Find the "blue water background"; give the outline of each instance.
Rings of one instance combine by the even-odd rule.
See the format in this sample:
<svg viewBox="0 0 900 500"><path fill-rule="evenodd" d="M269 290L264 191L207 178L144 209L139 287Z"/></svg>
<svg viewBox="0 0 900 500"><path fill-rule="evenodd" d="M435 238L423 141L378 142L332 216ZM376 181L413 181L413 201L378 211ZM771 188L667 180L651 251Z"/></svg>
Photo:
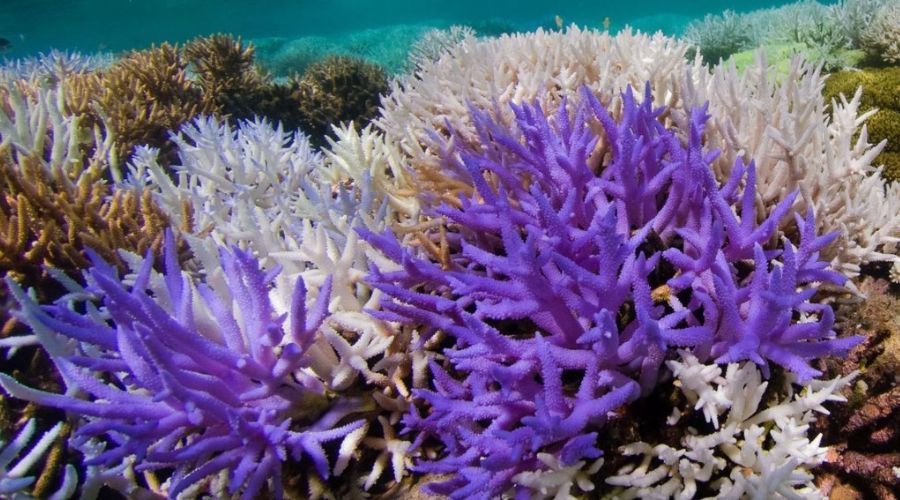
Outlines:
<svg viewBox="0 0 900 500"><path fill-rule="evenodd" d="M741 12L790 3L758 0L689 2L685 1L635 0L619 2L577 0L564 2L509 0L414 1L410 0L373 1L355 0L11 0L0 0L0 37L8 39L11 44L4 56L15 57L45 52L52 48L90 52L144 48L163 41L180 42L201 35L217 32L227 32L247 38L270 37L296 38L314 35L336 38L359 30L399 25L445 26L454 22L503 30L509 27L528 30L541 26L552 26L557 15L567 24L574 22L580 25L601 26L604 18L609 17L614 29L629 23L646 31L660 30L675 35L689 19L729 9Z"/></svg>

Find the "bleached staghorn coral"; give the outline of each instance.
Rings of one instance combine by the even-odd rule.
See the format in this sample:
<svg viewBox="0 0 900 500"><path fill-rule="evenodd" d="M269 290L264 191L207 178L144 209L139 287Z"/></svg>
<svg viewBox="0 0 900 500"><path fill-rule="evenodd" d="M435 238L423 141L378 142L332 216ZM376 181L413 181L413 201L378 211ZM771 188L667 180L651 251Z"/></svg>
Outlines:
<svg viewBox="0 0 900 500"><path fill-rule="evenodd" d="M702 409L706 420L713 428L707 434L689 427L690 433L683 437L678 448L663 444L637 442L621 447L622 454L642 457L640 461L624 467L616 474L605 481L616 488L612 494L617 498L691 498L708 488L719 493L717 498L822 498L812 481L813 477L807 470L824 461L827 448L820 446L821 435L810 439L807 430L816 413L828 414L823 404L829 401L844 401L840 392L856 374L829 380L812 380L797 393L789 382L777 391L778 397L771 401L763 401L769 382L763 382L758 368L752 363L729 364L724 374L719 366L700 364L694 356L682 351L680 360L666 362L676 378L676 383L695 412ZM669 420L669 426L677 423L682 414L678 409ZM721 417L726 411L728 416L721 422Z"/></svg>
<svg viewBox="0 0 900 500"><path fill-rule="evenodd" d="M755 64L739 74L733 66L718 66L709 74L701 73L701 83L695 86L687 82L684 87L685 100L697 103L709 101L711 118L706 131L707 143L723 152L714 165L719 179L727 178L737 157L753 158L757 165L758 203L771 208L794 190L799 189L801 194L794 208L802 213L810 206L815 210L819 232L841 231L843 236L823 252L833 267L850 276L858 275L860 263L896 259L891 254L881 252L883 246L895 242L900 234L900 185L885 186L872 162L884 145L869 145L864 122L873 112L859 113L859 93L839 102L826 103L822 95L825 78L817 67L796 57L792 62L789 74L777 81L760 52Z"/></svg>
<svg viewBox="0 0 900 500"><path fill-rule="evenodd" d="M684 38L694 45L706 60L714 64L723 59L727 59L732 54L758 46L765 34L760 25L750 22L750 18L746 15L736 13L730 10L726 10L720 15L707 14L704 18L692 21L685 27Z"/></svg>
<svg viewBox="0 0 900 500"><path fill-rule="evenodd" d="M477 136L469 116L469 105L481 109L494 109L494 103L507 121L513 117L507 103L529 101L539 97L543 109L555 109L561 97L574 97L581 85L586 85L592 90L617 103L619 93L629 85L640 89L648 80L654 89L655 104L681 109L680 88L683 74L700 72L702 65L698 62L689 64L684 57L689 45L659 34L652 36L625 30L614 36L602 31L583 30L573 26L564 31L522 33L489 39L467 39L436 61L422 65L416 75L393 82L391 92L382 99L382 116L375 121L385 135L387 144L397 144L421 175L423 171L433 174L440 169L438 142L428 135L432 129L446 135L448 124L469 141Z"/></svg>
<svg viewBox="0 0 900 500"><path fill-rule="evenodd" d="M831 9L831 14L845 29L847 36L851 43L851 46L858 48L862 47L861 38L864 32L871 23L879 8L892 0L842 0Z"/></svg>
<svg viewBox="0 0 900 500"><path fill-rule="evenodd" d="M859 40L861 47L868 53L888 63L893 64L900 62L900 1L890 0L881 5L874 15L870 23L863 29Z"/></svg>
<svg viewBox="0 0 900 500"><path fill-rule="evenodd" d="M326 160L321 176L333 184L355 183L364 185L371 181L373 190L380 196L386 197L391 209L395 212L398 220L415 220L419 215L419 198L408 168L408 158L403 155L394 147L386 142L386 138L370 124L359 130L351 123L331 127L336 139L326 137L329 146L323 150Z"/></svg>
<svg viewBox="0 0 900 500"><path fill-rule="evenodd" d="M360 134L350 126L336 131L345 140L325 157L312 149L303 133L288 133L263 121L243 122L236 128L214 118L199 118L173 137L180 160L173 168L177 176L173 182L150 149L140 149L132 162L129 183L153 193L164 210L181 223L189 222L193 234L184 235L212 286L223 286L216 245L236 245L254 252L269 269L279 266L283 272L274 280L273 302L280 312L287 312L297 276L303 276L312 302L329 278L334 283L329 315L310 350L310 368L330 390L343 391L361 381L377 394L372 401L389 414L402 412L409 393L409 376L413 366L407 348L411 332L372 317L367 310L378 309L380 292L371 290L363 281L370 262L391 265L355 233L359 226L380 232L398 216L393 206L414 211L415 205L396 193L396 183L402 180L396 161L383 155L381 147L367 131ZM366 438L367 425L352 444L400 450L404 441L378 442ZM402 456L394 466L395 480L401 479L407 458ZM369 488L379 477L371 474L362 481Z"/></svg>
<svg viewBox="0 0 900 500"><path fill-rule="evenodd" d="M84 54L77 52L62 51L54 49L47 53L36 56L12 60L0 65L0 75L6 79L18 79L27 80L48 79L57 81L75 73L85 73L104 69L114 62L114 56L108 53Z"/></svg>

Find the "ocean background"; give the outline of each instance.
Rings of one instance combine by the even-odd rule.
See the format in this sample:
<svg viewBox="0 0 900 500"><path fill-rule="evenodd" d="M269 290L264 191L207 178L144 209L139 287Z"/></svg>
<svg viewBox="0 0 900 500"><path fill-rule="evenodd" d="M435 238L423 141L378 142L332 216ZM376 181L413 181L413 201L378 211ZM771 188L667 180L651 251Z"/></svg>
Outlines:
<svg viewBox="0 0 900 500"><path fill-rule="evenodd" d="M113 52L144 48L163 42L182 42L200 35L225 32L251 39L321 37L334 44L363 32L401 33L415 27L444 27L451 24L466 24L485 34L555 26L555 16L560 16L565 24L599 27L608 16L613 31L628 24L644 31L660 30L676 36L689 20L728 9L740 12L782 5L790 2L747 0L732 2L722 0L698 2L688 1L633 0L626 2L611 2L580 0L561 2L509 0L470 0L450 1L396 0L377 2L358 0L132 0L1 0L0 5L0 36L10 42L3 56L10 58L33 55L53 49L87 52Z"/></svg>

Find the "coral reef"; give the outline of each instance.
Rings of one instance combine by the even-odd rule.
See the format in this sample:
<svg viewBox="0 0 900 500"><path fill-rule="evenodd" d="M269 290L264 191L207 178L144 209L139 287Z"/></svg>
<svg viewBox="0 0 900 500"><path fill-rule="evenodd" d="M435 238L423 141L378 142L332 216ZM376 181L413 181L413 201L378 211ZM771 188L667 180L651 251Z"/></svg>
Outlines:
<svg viewBox="0 0 900 500"><path fill-rule="evenodd" d="M300 107L299 111L301 128L313 138L323 138L333 125L337 125L343 122L353 122L360 127L365 126L376 114L380 95L389 90L386 74L382 68L361 59L342 56L330 56L311 65L297 82L296 91L296 99Z"/></svg>
<svg viewBox="0 0 900 500"><path fill-rule="evenodd" d="M701 20L691 21L685 30L684 38L693 44L710 65L761 46L766 47L789 44L805 55L806 59L823 64L826 70L838 70L855 65L860 59L859 52L866 48L866 34L873 24L878 10L889 3L884 0L852 0L829 5L809 0L805 0L776 7L739 14L727 11L719 15L707 15Z"/></svg>
<svg viewBox="0 0 900 500"><path fill-rule="evenodd" d="M562 97L575 95L580 85L589 85L617 115L619 106L618 91L650 80L655 104L667 106L666 123L687 124L691 108L710 102L711 121L704 134L709 145L722 151L714 166L719 182L726 182L738 156L756 159L762 217L795 189L802 192L795 209L803 215L808 206L816 211L819 232L842 231L842 238L823 252L833 266L854 277L863 263L895 258L882 250L900 235L900 187L884 187L871 165L881 146L872 146L863 132L867 113L861 113L856 99L828 109L821 93L825 78L815 65L795 57L785 77L777 80L763 57L742 73L733 68L720 66L710 71L697 62L685 62L686 44L660 35L650 37L625 30L614 36L601 32L571 28L563 32L537 32L477 41L452 50L438 61L422 67L415 76L397 81L382 102L381 116L375 120L389 145L394 145L416 171L418 187L442 193L468 189L443 173L440 144L452 127L463 141L476 141L477 134L467 112L470 105L484 110L498 106L505 120L513 119L505 104L538 98L546 109L554 108Z"/></svg>
<svg viewBox="0 0 900 500"><path fill-rule="evenodd" d="M853 95L858 87L862 87L862 94L860 98L860 110L864 112L874 109L878 110L870 119L868 125L868 134L872 141L886 140L887 143L882 151L872 163L883 165L882 176L889 181L900 180L900 103L897 99L897 94L900 90L900 67L888 67L843 71L831 74L826 81L823 91L826 102L833 100L838 101L840 95L849 96Z"/></svg>
<svg viewBox="0 0 900 500"><path fill-rule="evenodd" d="M514 126L473 107L471 116L481 142L473 145L455 136L446 147L448 175L474 187L474 193L433 209L448 225L430 236L447 250L444 259L426 256L402 247L392 235L362 230L363 237L401 267L397 270L374 268L369 280L390 299L375 317L420 325L421 345L442 352L429 363L433 387L414 391L423 409L412 409L404 419L406 431L417 434L412 448L437 447L415 465L416 472L449 475L446 480L428 485L425 490L455 498L494 498L504 493L531 494L523 475L585 465L601 456L597 432L624 405L654 390L669 351L678 346L719 364L750 360L768 377L771 364L785 368L801 383L822 374L808 363L819 357L847 352L861 338L834 338L832 308L811 301L820 283L840 284L846 279L818 260L818 252L838 235L816 236L813 215L796 219L799 248L786 240L772 247L769 243L796 194L787 197L759 226L755 221L755 167L738 160L727 183L718 185L710 165L717 153L706 151L701 143L707 116L703 107L693 110L685 144L658 120L666 109L653 107L649 82L640 105L629 89L622 97L621 117L617 121L585 86L579 103L569 106L565 98L549 117L538 104L510 105L516 117Z"/></svg>
<svg viewBox="0 0 900 500"><path fill-rule="evenodd" d="M396 498L440 494L455 498L620 498L715 495L798 498L843 493L890 498L897 485L900 414L897 299L884 282L847 280L861 274L900 275L900 183L891 181L897 118L894 68L824 76L821 70L844 66L886 0L850 0L829 6L804 2L756 13L709 17L691 29L695 44L661 35L566 28L558 15L551 29L479 39L469 27L389 26L326 39L261 40L258 47L223 33L112 58L59 52L0 66L0 322L0 434L0 496L158 498ZM753 47L760 41L780 44L740 62L706 66L728 42ZM276 59L305 73L277 80L256 64Z"/></svg>

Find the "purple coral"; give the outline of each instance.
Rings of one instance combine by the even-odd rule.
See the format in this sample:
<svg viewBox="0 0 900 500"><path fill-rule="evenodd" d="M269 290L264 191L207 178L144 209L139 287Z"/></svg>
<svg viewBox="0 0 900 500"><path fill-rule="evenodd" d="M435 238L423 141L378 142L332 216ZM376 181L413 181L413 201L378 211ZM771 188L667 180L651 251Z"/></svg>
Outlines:
<svg viewBox="0 0 900 500"><path fill-rule="evenodd" d="M37 331L54 331L79 345L73 354L54 358L65 379L89 396L88 400L38 391L23 386L7 375L0 373L0 384L10 395L79 414L87 420L76 432L75 439L106 438L108 449L86 465L114 465L130 455L137 456L138 470L168 470L173 475L167 494L173 498L187 488L223 470L229 470L228 489L233 493L243 490L242 498L253 498L267 487L271 495L281 498L281 464L291 456L295 461L307 456L323 478L330 474L323 443L339 439L363 425L364 421L344 422L354 406L350 400L330 406L319 382L300 370L309 362L306 352L327 312L331 281L323 287L314 306L307 312L305 284L299 278L288 314L277 315L267 293L275 273L265 273L254 258L238 249L219 252L227 290L215 290L202 284L195 287L177 265L174 241L170 233L166 242L164 280L154 274L152 258L146 257L130 286L125 286L112 268L97 258L85 278L103 306L99 308L88 302L80 315L63 302L47 306L37 306L12 281L8 282L23 307L19 315Z"/></svg>
<svg viewBox="0 0 900 500"><path fill-rule="evenodd" d="M729 181L720 187L709 166L718 153L702 148L706 109L695 109L683 142L658 119L664 110L653 108L649 84L641 104L628 89L623 95L621 118L617 122L586 88L577 106L563 100L551 118L537 105L512 105L516 125L505 126L483 111L470 110L480 140L475 145L459 139L444 163L450 174L474 187L473 194L461 196L459 208L442 205L433 213L448 220L451 261L438 263L402 247L392 235L363 232L364 237L402 267L387 273L373 267L369 281L387 295L380 318L420 325L423 342L446 336L445 362L432 361L433 388L415 392L428 410L412 409L405 419L407 432L417 433L416 447L430 438L443 444L442 456L416 464L420 472L450 474L450 479L427 486L431 492L457 497L492 498L510 491L527 498L529 492L515 480L517 474L542 469L537 453L554 453L565 466L600 456L596 430L621 406L654 388L663 362L674 347L688 347L701 358L724 362L751 359L765 371L771 361L796 374L799 382L819 374L808 362L821 356L845 353L859 338L835 339L831 308L810 302L819 282L843 284L844 276L827 270L817 255L836 235L815 236L812 215L797 220L800 247L773 241L778 224L790 210L795 194L786 198L762 224L755 220L755 167L738 162ZM606 135L602 138L591 128L596 118Z"/></svg>

